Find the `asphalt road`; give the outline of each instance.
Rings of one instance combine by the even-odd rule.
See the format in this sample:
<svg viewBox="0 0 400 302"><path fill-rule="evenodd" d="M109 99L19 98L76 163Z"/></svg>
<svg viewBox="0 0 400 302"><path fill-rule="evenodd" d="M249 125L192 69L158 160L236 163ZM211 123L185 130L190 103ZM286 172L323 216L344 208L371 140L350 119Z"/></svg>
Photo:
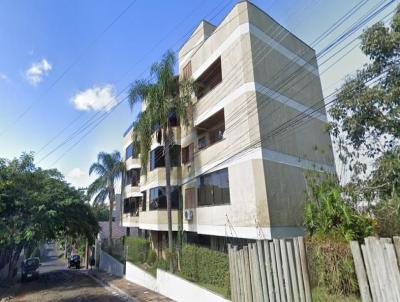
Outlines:
<svg viewBox="0 0 400 302"><path fill-rule="evenodd" d="M23 283L19 282L10 288L5 295L12 299L6 301L24 301L29 302L38 301L43 302L92 301L98 302L115 301L126 301L124 297L120 296L117 292L106 289L84 273L84 270L68 269L64 261L58 257L61 253L57 251L54 245L50 244L45 247L46 252L42 260L42 264L39 270L41 276L36 280L30 280ZM5 296L0 294L0 298Z"/></svg>

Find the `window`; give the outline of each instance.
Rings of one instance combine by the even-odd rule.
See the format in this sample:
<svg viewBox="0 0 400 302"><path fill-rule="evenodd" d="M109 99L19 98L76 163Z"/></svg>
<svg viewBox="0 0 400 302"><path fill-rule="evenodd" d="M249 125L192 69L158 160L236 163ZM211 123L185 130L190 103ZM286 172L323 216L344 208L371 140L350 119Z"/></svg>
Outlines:
<svg viewBox="0 0 400 302"><path fill-rule="evenodd" d="M142 211L146 211L147 200L146 191L142 191L141 194L142 192Z"/></svg>
<svg viewBox="0 0 400 302"><path fill-rule="evenodd" d="M224 109L223 109L215 113L211 116L196 126L197 134L199 138L198 143L198 149L203 149L216 143L220 141L224 138L225 124Z"/></svg>
<svg viewBox="0 0 400 302"><path fill-rule="evenodd" d="M164 147L160 146L150 152L150 170L153 170L159 167L165 167L165 164ZM181 149L180 145L175 145L170 148L171 167L176 167L180 165L180 157Z"/></svg>
<svg viewBox="0 0 400 302"><path fill-rule="evenodd" d="M150 207L149 205L150 210L165 209L167 209L166 191L166 187L157 187L149 190L149 197ZM179 187L175 186L171 187L171 208L174 209L178 209L179 207L179 197L180 193L179 191Z"/></svg>
<svg viewBox="0 0 400 302"><path fill-rule="evenodd" d="M195 188L186 188L185 191L185 209L197 208L196 207L196 199L195 201L196 196L195 192L196 192Z"/></svg>
<svg viewBox="0 0 400 302"><path fill-rule="evenodd" d="M215 62L210 65L196 81L195 84L196 84L196 88L195 93L197 98L200 99L210 91L222 81L221 58L218 58Z"/></svg>
<svg viewBox="0 0 400 302"><path fill-rule="evenodd" d="M125 153L125 159L128 160L130 158L135 158L134 150L133 145L134 144L131 144L126 148Z"/></svg>
<svg viewBox="0 0 400 302"><path fill-rule="evenodd" d="M168 122L170 127L175 127L179 126L179 119L177 118L175 109L171 111L169 115Z"/></svg>
<svg viewBox="0 0 400 302"><path fill-rule="evenodd" d="M182 71L182 75L183 79L189 79L192 75L192 70L191 61L189 61L184 67Z"/></svg>
<svg viewBox="0 0 400 302"><path fill-rule="evenodd" d="M198 141L198 149L203 149L207 147L207 141L205 136L203 136L199 138Z"/></svg>
<svg viewBox="0 0 400 302"><path fill-rule="evenodd" d="M123 211L125 214L129 214L132 216L139 216L139 206L141 202L141 197L130 197L132 198L128 198L124 199L124 206Z"/></svg>
<svg viewBox="0 0 400 302"><path fill-rule="evenodd" d="M126 177L126 185L130 184L130 185L134 186L138 186L138 185L140 181L140 168L135 168L137 169L132 169L128 171L127 170Z"/></svg>
<svg viewBox="0 0 400 302"><path fill-rule="evenodd" d="M225 130L225 125L223 124L221 124L219 125L213 129L212 128L209 132L209 144L211 145L217 142L222 140L223 139L223 135Z"/></svg>
<svg viewBox="0 0 400 302"><path fill-rule="evenodd" d="M153 170L159 167L165 167L165 163L163 151L163 146L162 148L161 146L156 148L150 152L150 170Z"/></svg>
<svg viewBox="0 0 400 302"><path fill-rule="evenodd" d="M230 203L229 186L228 169L226 168L221 170L200 176L199 180L198 195L198 205L201 206L213 205L228 204Z"/></svg>
<svg viewBox="0 0 400 302"><path fill-rule="evenodd" d="M182 149L182 162L183 164L187 163L191 161L193 161L194 149L194 145L192 142L191 144L183 148Z"/></svg>

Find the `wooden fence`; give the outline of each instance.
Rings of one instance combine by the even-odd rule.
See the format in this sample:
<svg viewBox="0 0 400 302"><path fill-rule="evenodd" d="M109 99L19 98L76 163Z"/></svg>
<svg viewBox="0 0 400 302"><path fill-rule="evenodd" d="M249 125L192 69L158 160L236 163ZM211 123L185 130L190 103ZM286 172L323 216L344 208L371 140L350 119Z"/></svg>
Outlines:
<svg viewBox="0 0 400 302"><path fill-rule="evenodd" d="M230 272L231 296L233 302L242 301L256 302L269 301L284 302L311 301L311 293L307 267L305 247L303 237L299 237L291 239L275 239L271 241L265 240L249 244L239 249L237 246L228 246Z"/></svg>
<svg viewBox="0 0 400 302"><path fill-rule="evenodd" d="M400 301L400 274L398 265L400 262L400 237L393 237L393 242L391 238L382 238L368 237L364 240L365 243L360 245L356 240L350 243L360 290L362 301L367 302L374 301L378 302L383 301Z"/></svg>

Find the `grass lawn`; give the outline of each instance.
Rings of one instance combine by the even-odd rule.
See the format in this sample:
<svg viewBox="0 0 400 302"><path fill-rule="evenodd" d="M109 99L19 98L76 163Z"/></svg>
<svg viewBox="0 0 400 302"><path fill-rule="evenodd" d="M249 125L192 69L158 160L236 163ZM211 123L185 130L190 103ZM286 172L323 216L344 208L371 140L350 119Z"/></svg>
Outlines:
<svg viewBox="0 0 400 302"><path fill-rule="evenodd" d="M336 301L347 302L361 302L361 298L358 297L353 295L351 296L341 296L328 294L326 290L325 289L320 287L321 288L314 288L312 291L312 297L313 302L332 302Z"/></svg>

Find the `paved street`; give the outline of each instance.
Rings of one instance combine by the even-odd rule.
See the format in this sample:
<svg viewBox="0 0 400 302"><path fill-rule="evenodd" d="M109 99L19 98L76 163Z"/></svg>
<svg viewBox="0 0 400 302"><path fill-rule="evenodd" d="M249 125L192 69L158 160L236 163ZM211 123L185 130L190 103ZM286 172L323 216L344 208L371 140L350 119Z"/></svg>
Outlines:
<svg viewBox="0 0 400 302"><path fill-rule="evenodd" d="M40 268L40 276L38 280L32 280L22 283L19 282L14 286L0 293L0 299L6 297L12 297L10 301L21 301L31 302L36 301L45 302L89 301L96 301L100 302L113 301L129 301L117 292L112 290L108 290L100 285L90 277L85 274L83 270L67 269L64 262L58 256L62 253L56 251L54 245L48 245L46 248L46 254L42 260L42 265Z"/></svg>

